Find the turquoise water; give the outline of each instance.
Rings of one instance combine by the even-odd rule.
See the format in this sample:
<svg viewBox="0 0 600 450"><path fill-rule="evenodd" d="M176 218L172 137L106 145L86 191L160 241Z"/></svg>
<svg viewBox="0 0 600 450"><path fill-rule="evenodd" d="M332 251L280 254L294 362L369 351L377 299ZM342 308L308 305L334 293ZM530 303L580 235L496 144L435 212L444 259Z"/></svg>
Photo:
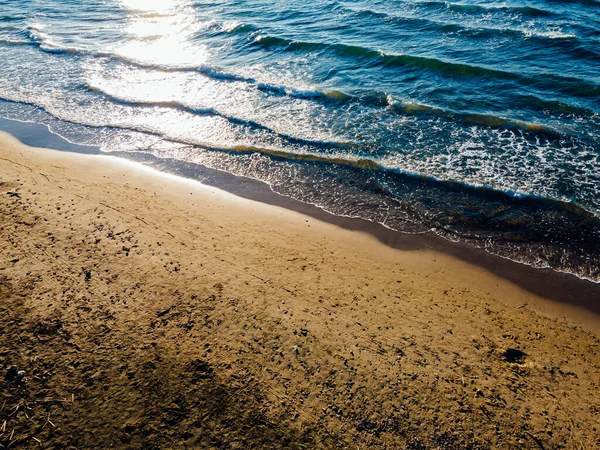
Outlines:
<svg viewBox="0 0 600 450"><path fill-rule="evenodd" d="M49 0L2 0L0 10L0 117L42 123L71 142L98 145L105 152L135 158L140 152L187 164L199 164L262 180L275 191L321 207L336 214L365 218L401 231L419 233L429 230L529 264L570 272L598 281L600 275L600 3L592 0L548 0L517 2L437 1L275 1L93 0L85 2Z"/></svg>

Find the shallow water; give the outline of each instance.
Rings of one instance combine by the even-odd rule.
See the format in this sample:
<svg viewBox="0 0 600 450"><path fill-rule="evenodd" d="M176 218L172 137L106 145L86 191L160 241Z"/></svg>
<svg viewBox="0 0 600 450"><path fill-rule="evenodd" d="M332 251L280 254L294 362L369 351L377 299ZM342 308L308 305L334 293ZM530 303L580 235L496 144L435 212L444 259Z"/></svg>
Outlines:
<svg viewBox="0 0 600 450"><path fill-rule="evenodd" d="M340 214L366 218L400 231L421 232L431 229L452 240L463 240L510 258L600 280L600 3L593 1L474 2L336 1L255 1L111 0L105 1L7 0L0 7L0 117L47 124L52 131L76 143L99 145L102 151L130 155L137 152L199 164L262 180L276 191Z"/></svg>

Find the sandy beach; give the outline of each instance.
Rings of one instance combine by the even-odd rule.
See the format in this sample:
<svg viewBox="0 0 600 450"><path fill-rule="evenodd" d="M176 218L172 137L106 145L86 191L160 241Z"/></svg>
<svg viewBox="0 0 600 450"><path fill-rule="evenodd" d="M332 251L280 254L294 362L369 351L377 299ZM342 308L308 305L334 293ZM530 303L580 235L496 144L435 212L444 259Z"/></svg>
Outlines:
<svg viewBox="0 0 600 450"><path fill-rule="evenodd" d="M600 321L594 313L574 305L540 296L483 268L432 249L403 250L386 245L368 233L348 230L294 211L241 198L217 189L115 158L29 148L3 133L0 140L0 385L0 448L249 448L448 449L455 448L594 449L600 447ZM9 368L25 371L21 382Z"/></svg>

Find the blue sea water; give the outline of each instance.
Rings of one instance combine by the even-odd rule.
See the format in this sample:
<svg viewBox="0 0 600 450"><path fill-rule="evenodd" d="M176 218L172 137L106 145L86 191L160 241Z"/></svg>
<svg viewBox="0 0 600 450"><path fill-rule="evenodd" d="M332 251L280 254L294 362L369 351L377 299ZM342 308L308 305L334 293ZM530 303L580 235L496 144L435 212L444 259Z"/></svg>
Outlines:
<svg viewBox="0 0 600 450"><path fill-rule="evenodd" d="M362 217L401 231L417 233L432 230L449 239L463 241L523 262L600 281L600 2L593 0L480 1L326 0L219 0L215 1L159 0L0 0L0 117L47 124L51 131L75 143L97 145L105 152L133 158L142 153L169 161L206 166L265 181L275 191L321 207L336 214Z"/></svg>

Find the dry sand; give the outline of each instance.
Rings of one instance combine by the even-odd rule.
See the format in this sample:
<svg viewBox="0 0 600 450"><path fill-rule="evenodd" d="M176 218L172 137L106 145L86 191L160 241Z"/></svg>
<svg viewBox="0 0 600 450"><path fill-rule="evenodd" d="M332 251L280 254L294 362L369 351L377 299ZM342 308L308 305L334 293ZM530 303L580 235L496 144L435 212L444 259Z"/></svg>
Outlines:
<svg viewBox="0 0 600 450"><path fill-rule="evenodd" d="M27 148L4 133L0 141L0 340L0 448L363 448L512 448L600 448L600 346L597 317L542 299L480 268L431 250L405 251L391 249L367 234L345 230L284 209L241 199L224 192L117 159ZM5 380L3 376L11 365L25 371L24 383ZM526 353L522 359L506 360L508 348Z"/></svg>

